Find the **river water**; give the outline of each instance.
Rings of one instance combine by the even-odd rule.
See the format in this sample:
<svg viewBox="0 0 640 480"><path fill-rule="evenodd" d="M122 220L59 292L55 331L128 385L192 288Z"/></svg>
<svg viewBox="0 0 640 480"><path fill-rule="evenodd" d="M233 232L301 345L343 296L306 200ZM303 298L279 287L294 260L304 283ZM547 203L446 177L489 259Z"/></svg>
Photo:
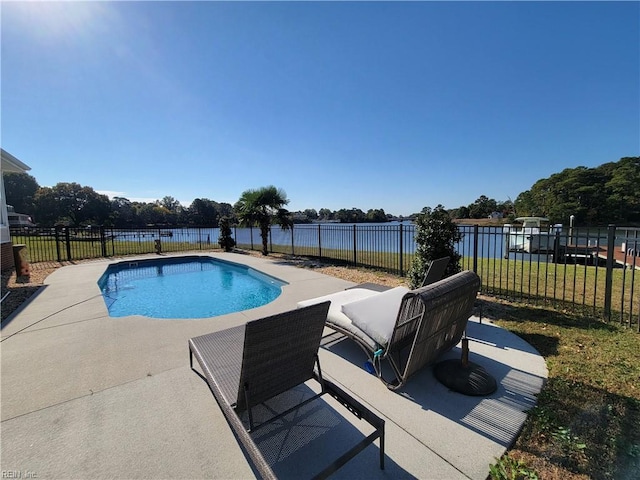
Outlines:
<svg viewBox="0 0 640 480"><path fill-rule="evenodd" d="M277 226L272 227L270 245L284 247L293 247L294 251L301 248L316 250L321 255L322 250L336 250L348 252L361 251L413 254L416 248L415 239L415 224L408 222L389 222L370 224L345 224L335 223L313 224L296 224L292 230L283 230ZM462 256L474 256L476 245L480 258L505 258L506 250L505 246L506 238L502 227L478 226L476 239L476 232L473 225L460 225L459 229L463 239L454 246ZM142 230L136 235L155 238L160 234L163 242L179 242L203 245L218 244L219 228L196 228L168 229L156 229ZM607 229L570 229L565 228L557 235L561 245L573 244L588 245L606 245L607 237ZM235 227L232 233L238 245L253 245L254 250L262 248L259 228L245 228ZM616 233L615 245L620 245L626 240L627 244L638 244L639 238L638 229L618 229ZM535 261L550 261L550 254L534 255L526 254L526 258ZM117 235L115 239L130 240L133 234L129 230L125 236ZM509 252L509 258L523 258L523 253Z"/></svg>

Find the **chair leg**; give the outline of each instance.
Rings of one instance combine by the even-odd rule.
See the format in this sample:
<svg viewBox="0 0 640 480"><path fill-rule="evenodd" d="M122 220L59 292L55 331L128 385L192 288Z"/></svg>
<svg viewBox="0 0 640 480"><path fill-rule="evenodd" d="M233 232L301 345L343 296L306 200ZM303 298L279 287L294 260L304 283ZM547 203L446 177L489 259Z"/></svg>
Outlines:
<svg viewBox="0 0 640 480"><path fill-rule="evenodd" d="M380 469L384 471L384 464L385 450L384 446L385 440L384 442L385 434L385 427L383 423L380 428L379 446L380 464Z"/></svg>
<svg viewBox="0 0 640 480"><path fill-rule="evenodd" d="M247 406L247 410L249 422L249 427L248 432L251 432L253 429L253 423L252 408L250 403L249 402L249 395L248 386L246 383L243 385L243 389L245 397L245 402Z"/></svg>

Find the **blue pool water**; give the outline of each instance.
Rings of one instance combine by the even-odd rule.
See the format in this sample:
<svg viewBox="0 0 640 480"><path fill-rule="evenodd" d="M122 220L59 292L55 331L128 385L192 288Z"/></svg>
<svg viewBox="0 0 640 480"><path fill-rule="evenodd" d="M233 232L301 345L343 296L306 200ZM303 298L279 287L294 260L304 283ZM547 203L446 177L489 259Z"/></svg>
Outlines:
<svg viewBox="0 0 640 480"><path fill-rule="evenodd" d="M281 287L286 283L247 267L206 257L193 257L157 259L134 262L121 262L109 266L98 282L111 317L138 315L155 318L180 318L184 319L212 317L262 306L276 299L281 294Z"/></svg>

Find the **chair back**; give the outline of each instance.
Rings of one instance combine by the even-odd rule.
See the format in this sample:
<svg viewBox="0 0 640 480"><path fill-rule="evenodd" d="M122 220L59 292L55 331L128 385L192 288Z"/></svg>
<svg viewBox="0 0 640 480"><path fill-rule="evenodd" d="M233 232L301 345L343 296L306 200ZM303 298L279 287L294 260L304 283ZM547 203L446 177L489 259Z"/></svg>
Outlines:
<svg viewBox="0 0 640 480"><path fill-rule="evenodd" d="M446 256L432 261L428 269L421 286L423 287L436 282L442 279L444 275L446 269L450 260L450 256Z"/></svg>
<svg viewBox="0 0 640 480"><path fill-rule="evenodd" d="M328 301L249 322L246 324L241 372L237 398L236 411L242 411L259 404L312 378L318 351L330 303ZM245 384L249 392L248 403L245 394Z"/></svg>
<svg viewBox="0 0 640 480"><path fill-rule="evenodd" d="M402 356L401 383L423 367L433 362L443 353L454 347L461 339L472 311L480 285L480 278L473 271L464 271L440 281L407 293L403 299L393 335L388 348L389 353Z"/></svg>

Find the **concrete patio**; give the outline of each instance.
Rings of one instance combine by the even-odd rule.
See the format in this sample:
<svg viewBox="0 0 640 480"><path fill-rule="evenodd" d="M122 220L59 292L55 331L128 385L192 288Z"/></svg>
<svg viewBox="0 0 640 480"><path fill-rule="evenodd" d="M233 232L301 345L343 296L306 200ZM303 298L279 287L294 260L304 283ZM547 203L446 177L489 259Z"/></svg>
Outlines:
<svg viewBox="0 0 640 480"><path fill-rule="evenodd" d="M211 318L192 320L159 320L136 316L111 319L96 282L110 262L99 261L60 268L47 278L46 285L27 305L3 323L1 334L1 470L14 478L168 478L251 478L255 475L205 382L190 369L187 339L294 308L298 301L343 290L353 283L285 264L278 260L228 253L217 253L210 256L245 264L289 283L274 302L255 309ZM526 341L490 323L471 318L468 329L472 361L484 366L498 381L498 391L487 397L469 397L448 390L434 378L431 368L424 368L399 392L393 392L362 368L366 356L356 345L327 329L319 355L324 375L340 384L386 421L386 470L379 470L377 441L335 474L335 478L389 478L486 479L490 466L516 438L547 376L545 361ZM365 430L354 416L339 407L318 437L279 459L274 469L281 477L307 477L320 463L332 461L329 451ZM460 357L458 346L446 357Z"/></svg>

